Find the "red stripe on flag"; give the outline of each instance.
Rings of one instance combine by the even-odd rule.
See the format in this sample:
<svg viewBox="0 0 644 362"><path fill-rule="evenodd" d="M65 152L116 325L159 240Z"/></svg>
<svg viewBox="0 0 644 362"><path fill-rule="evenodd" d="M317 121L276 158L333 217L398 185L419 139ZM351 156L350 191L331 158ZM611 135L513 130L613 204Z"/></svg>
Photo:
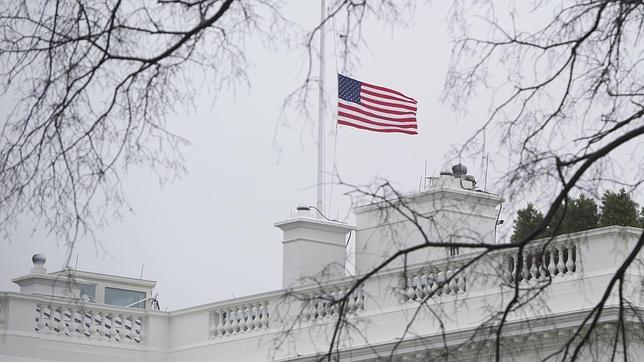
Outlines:
<svg viewBox="0 0 644 362"><path fill-rule="evenodd" d="M384 87L362 82L362 87L366 86L374 89L387 92L398 95L405 98L406 99L411 101L416 102L416 100L412 98L407 96L400 92Z"/></svg>
<svg viewBox="0 0 644 362"><path fill-rule="evenodd" d="M397 100L403 102L414 104L418 103L414 100L415 101L410 101L410 100L392 96L384 93L381 93L370 91L366 89L361 89L361 93L369 94L369 95L393 100Z"/></svg>
<svg viewBox="0 0 644 362"><path fill-rule="evenodd" d="M413 135L415 135L418 133L416 131L412 131L403 129L393 128L380 129L376 128L372 128L364 126L359 125L352 123L340 120L338 120L338 124L349 126L356 128L361 129L378 132L391 133L401 133Z"/></svg>
<svg viewBox="0 0 644 362"><path fill-rule="evenodd" d="M416 117L411 117L399 118L389 117L378 115L362 109L359 107L350 106L343 103L338 103L338 107L361 113L367 116L389 121L400 122L405 122L416 121ZM360 105L363 106L365 105Z"/></svg>
<svg viewBox="0 0 644 362"><path fill-rule="evenodd" d="M361 95L361 101L363 100L372 103L384 106L395 108L407 109L411 111L416 111L417 107L413 106L401 105L402 104L391 103L380 101L367 97Z"/></svg>
<svg viewBox="0 0 644 362"><path fill-rule="evenodd" d="M395 111L382 108L366 104L360 104L361 107L363 107L376 111L390 114L395 115L406 115L415 116L416 114L415 112L411 111Z"/></svg>
<svg viewBox="0 0 644 362"><path fill-rule="evenodd" d="M416 129L418 125L414 124L402 124L398 125L386 123L382 123L371 120L367 118L360 117L352 114L340 111L339 111L337 116L341 116L359 121L366 123L372 124L377 126L392 127L407 128L411 128Z"/></svg>

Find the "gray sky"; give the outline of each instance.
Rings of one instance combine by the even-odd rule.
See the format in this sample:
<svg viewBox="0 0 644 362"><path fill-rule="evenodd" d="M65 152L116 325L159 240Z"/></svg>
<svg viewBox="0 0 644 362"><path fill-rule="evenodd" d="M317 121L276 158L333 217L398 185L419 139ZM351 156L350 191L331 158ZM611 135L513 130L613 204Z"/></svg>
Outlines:
<svg viewBox="0 0 644 362"><path fill-rule="evenodd" d="M96 233L100 246L89 239L82 240L76 250L79 269L138 278L143 264L143 278L156 280L161 306L170 310L281 288L281 233L272 223L288 218L295 206L301 203L315 204L316 161L315 122L290 113L287 126L279 122L280 107L286 95L302 82L303 52L264 49L256 41L247 44L251 87L239 86L235 94L224 91L213 104L213 94L205 87L195 101L195 109L190 112L180 109L169 120L169 127L192 142L184 151L188 173L184 178L160 186L155 175L145 168L131 168L123 178L123 184L132 212L124 208L122 218L113 220L108 227ZM339 175L347 182L366 185L376 177L390 178L403 191L416 191L427 159L428 175L436 174L445 166L444 157L451 145L460 142L481 123L484 112L474 112L466 119L456 119L447 106L439 102L450 54L445 9L437 4L418 8L415 25L392 32L373 24L367 24L369 48L360 53L361 64L349 75L361 80L392 87L418 99L419 134L415 136L371 133L341 126L335 140L334 107L328 110L327 164L332 166L334 158ZM21 224L11 240L0 241L0 290L18 290L9 280L29 272L32 253L45 253L49 272L62 268L67 250L53 236L33 231L34 223L28 220ZM318 6L288 5L287 13L308 26L319 17ZM341 189L333 187L330 217L347 215L349 204ZM335 63L329 32L327 86L329 104L335 103ZM480 160L463 160L473 174L481 181ZM277 153L274 142L283 150Z"/></svg>

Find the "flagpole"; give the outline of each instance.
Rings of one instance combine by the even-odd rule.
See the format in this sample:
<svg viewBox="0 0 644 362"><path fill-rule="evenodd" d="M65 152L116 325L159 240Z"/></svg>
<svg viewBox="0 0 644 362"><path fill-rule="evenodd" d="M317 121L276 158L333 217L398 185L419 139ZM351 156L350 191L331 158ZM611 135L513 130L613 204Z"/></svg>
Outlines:
<svg viewBox="0 0 644 362"><path fill-rule="evenodd" d="M321 0L321 9L320 26L319 30L320 34L319 65L319 109L318 132L318 159L317 182L317 201L316 206L320 211L324 212L324 193L325 183L324 179L325 157L325 134L324 111L324 90L325 68L324 56L325 50L325 38L324 23L326 15L325 0Z"/></svg>

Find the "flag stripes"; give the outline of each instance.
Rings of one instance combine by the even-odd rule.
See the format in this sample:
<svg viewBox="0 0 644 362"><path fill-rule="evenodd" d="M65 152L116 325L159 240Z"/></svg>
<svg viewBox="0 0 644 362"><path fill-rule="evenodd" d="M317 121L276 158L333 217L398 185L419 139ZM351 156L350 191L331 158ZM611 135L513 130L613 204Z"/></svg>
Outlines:
<svg viewBox="0 0 644 362"><path fill-rule="evenodd" d="M338 124L354 127L360 129L378 132L392 133L417 134L417 122L416 118L417 104L416 100L394 90L384 87L358 81L339 74L338 79Z"/></svg>

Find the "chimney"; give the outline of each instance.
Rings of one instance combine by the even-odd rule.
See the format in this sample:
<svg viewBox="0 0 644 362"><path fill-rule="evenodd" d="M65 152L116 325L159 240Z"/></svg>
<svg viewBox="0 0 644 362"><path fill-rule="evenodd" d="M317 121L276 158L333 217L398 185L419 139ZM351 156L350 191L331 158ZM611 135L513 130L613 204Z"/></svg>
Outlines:
<svg viewBox="0 0 644 362"><path fill-rule="evenodd" d="M296 216L274 225L283 231L283 260L282 287L287 288L305 282L307 278L324 279L340 278L345 276L345 250L348 233L356 228L344 223L315 218L310 207L298 207Z"/></svg>
<svg viewBox="0 0 644 362"><path fill-rule="evenodd" d="M438 177L427 177L424 191L404 196L405 205L424 217L418 217L417 224L411 221L385 203L366 204L354 208L357 229L355 241L356 251L355 262L357 274L368 272L381 263L395 252L427 241L464 244L469 243L495 243L497 219L500 212L500 204L504 201L501 196L477 189L476 179L469 174L466 166L460 163L453 166L450 171L442 171ZM390 263L389 268L402 267L404 262L408 264L425 263L429 260L450 257L469 250L456 247L430 248L409 254L406 259L401 258ZM394 229L396 237L392 238Z"/></svg>

